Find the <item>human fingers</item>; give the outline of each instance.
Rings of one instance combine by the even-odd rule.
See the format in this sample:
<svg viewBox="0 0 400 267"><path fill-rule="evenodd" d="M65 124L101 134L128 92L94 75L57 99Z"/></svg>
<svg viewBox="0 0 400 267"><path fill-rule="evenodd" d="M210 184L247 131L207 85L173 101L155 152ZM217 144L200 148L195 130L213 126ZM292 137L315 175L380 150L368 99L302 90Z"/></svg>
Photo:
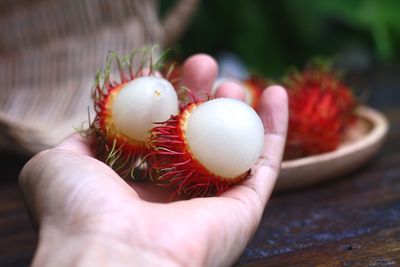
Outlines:
<svg viewBox="0 0 400 267"><path fill-rule="evenodd" d="M217 89L216 94L215 92L215 97L218 98L224 97L236 99L241 101L245 101L245 94L244 90L241 85L237 84L239 83L228 81L230 82L225 82L220 85Z"/></svg>
<svg viewBox="0 0 400 267"><path fill-rule="evenodd" d="M74 133L69 136L60 142L56 147L58 149L70 151L75 152L79 154L90 156L93 156L93 152L91 149L91 145L93 141L94 136L89 135L85 137L78 133Z"/></svg>
<svg viewBox="0 0 400 267"><path fill-rule="evenodd" d="M223 226L218 228L218 235L213 235L218 239L211 243L215 246L210 249L219 255L226 255L224 265L231 264L239 256L254 233L260 221L267 201L273 189L278 173L284 147L286 134L288 113L287 108L287 96L285 90L281 87L273 86L266 89L261 98L261 114L265 127L265 147L262 155L259 161L252 170L250 178L244 182L223 193L220 197L197 200L204 206L208 204L210 215L218 224ZM224 240L224 242L218 242L218 240Z"/></svg>
<svg viewBox="0 0 400 267"><path fill-rule="evenodd" d="M184 62L182 72L182 78L181 85L189 89L200 99L205 100L209 94L210 96L212 87L217 75L218 71L218 67L216 62L211 56L204 54L197 54L190 57Z"/></svg>
<svg viewBox="0 0 400 267"><path fill-rule="evenodd" d="M272 148L274 155L270 155L273 160L264 162L262 157L258 167L253 169L252 177L242 184L236 186L224 193L220 197L200 198L195 198L188 201L179 201L163 206L163 208L172 207L175 212L173 216L179 220L188 232L194 233L191 239L198 240L196 244L199 251L205 251L204 265L229 266L239 257L260 222L266 201L270 195L277 176L277 169L269 163L277 164L281 159L281 154L279 148L283 149L286 132L287 116L287 97L285 91L280 87L272 87L267 89L262 98L263 114L266 125L265 141L275 143L266 146L263 155L270 153ZM281 138L271 138L271 135L277 135Z"/></svg>
<svg viewBox="0 0 400 267"><path fill-rule="evenodd" d="M286 138L288 122L288 99L286 91L283 87L275 85L265 90L261 96L259 107L259 114L263 122L265 131L265 138L264 147L261 158L262 164L272 168L277 173L279 170L284 150Z"/></svg>
<svg viewBox="0 0 400 267"><path fill-rule="evenodd" d="M286 91L281 86L271 86L262 93L260 104L260 116L264 124L265 131L264 144L264 148L261 156L259 160L251 170L251 177L243 183L222 194L224 196L239 199L251 208L257 216L261 216L266 203L271 193L277 177L279 170L284 148L287 130L288 114L288 103Z"/></svg>

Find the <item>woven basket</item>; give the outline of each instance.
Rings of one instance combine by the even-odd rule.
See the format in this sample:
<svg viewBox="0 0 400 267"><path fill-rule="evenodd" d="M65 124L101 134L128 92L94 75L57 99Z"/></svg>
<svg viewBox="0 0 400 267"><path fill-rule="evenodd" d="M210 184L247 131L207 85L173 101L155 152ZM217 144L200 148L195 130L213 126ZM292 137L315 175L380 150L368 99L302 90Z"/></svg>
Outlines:
<svg viewBox="0 0 400 267"><path fill-rule="evenodd" d="M156 44L163 46L173 43L184 30L188 20L198 4L198 0L179 0L160 22L157 13L157 1L150 0L13 0L0 2L0 29L3 33L0 38L0 148L27 154L31 154L53 146L66 136L75 131L74 127L81 126L82 122L87 121L88 107L91 103L90 94L95 72L104 65L107 52L112 50L122 55L145 45Z"/></svg>

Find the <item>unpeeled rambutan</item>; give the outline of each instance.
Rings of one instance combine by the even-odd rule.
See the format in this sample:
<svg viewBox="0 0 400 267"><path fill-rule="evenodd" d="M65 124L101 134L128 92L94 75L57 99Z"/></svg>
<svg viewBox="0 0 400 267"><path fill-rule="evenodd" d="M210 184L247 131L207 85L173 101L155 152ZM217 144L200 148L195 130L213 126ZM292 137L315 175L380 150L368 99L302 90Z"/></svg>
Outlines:
<svg viewBox="0 0 400 267"><path fill-rule="evenodd" d="M288 90L289 102L289 123L288 134L285 152L285 158L289 159L312 155L335 150L338 146L340 142L344 131L351 123L355 118L354 112L357 102L350 89L339 79L337 74L328 68L324 68L318 65L313 65L300 72L293 72L287 76L284 85Z"/></svg>

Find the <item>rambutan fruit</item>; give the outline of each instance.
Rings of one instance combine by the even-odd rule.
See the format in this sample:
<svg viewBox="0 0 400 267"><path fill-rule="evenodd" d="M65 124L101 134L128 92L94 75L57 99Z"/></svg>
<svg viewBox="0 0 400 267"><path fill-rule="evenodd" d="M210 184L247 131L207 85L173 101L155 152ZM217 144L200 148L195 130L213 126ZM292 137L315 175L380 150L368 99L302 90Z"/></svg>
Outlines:
<svg viewBox="0 0 400 267"><path fill-rule="evenodd" d="M152 130L147 143L151 151L146 157L152 168L152 180L160 185L176 187L176 194L192 197L214 196L218 195L247 177L250 169L260 156L262 152L264 141L264 129L261 120L253 109L246 104L238 100L223 98L217 98L206 102L194 101L182 107L179 114L162 123L158 123Z"/></svg>
<svg viewBox="0 0 400 267"><path fill-rule="evenodd" d="M153 123L166 120L179 112L178 98L174 88L169 81L159 77L156 67L160 65L159 60L153 64L151 50L139 50L121 62L116 54L112 53L108 56L106 67L104 71L97 74L93 92L94 107L96 115L90 127L95 132L96 138L95 148L98 157L120 174L124 178L129 176L134 177L135 168L145 169L146 164L143 165L143 156L148 152L144 142L149 136L149 130L153 127ZM115 64L118 78L114 79L111 75L113 63ZM138 55L141 59L138 68L134 66Z"/></svg>
<svg viewBox="0 0 400 267"><path fill-rule="evenodd" d="M343 83L335 72L328 68L317 65L312 65L301 72L293 72L287 76L284 85L288 90L289 102L289 121L288 134L285 152L285 158L290 159L322 153L334 150L339 146L341 140L345 129L353 122L355 117L354 112L357 102L351 91L351 89Z"/></svg>

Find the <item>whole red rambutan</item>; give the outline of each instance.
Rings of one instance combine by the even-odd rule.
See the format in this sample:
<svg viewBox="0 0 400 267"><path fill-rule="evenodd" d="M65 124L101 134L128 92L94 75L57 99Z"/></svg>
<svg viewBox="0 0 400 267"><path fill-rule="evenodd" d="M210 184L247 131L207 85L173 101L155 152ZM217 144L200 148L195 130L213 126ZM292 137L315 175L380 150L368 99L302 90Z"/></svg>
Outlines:
<svg viewBox="0 0 400 267"><path fill-rule="evenodd" d="M301 72L294 72L289 74L286 78L284 85L288 90L289 102L289 124L287 142L285 152L285 158L289 159L312 155L335 150L338 146L340 142L344 131L351 123L355 117L354 112L357 102L351 91L352 90L341 81L336 73L329 68L316 65L312 65Z"/></svg>

